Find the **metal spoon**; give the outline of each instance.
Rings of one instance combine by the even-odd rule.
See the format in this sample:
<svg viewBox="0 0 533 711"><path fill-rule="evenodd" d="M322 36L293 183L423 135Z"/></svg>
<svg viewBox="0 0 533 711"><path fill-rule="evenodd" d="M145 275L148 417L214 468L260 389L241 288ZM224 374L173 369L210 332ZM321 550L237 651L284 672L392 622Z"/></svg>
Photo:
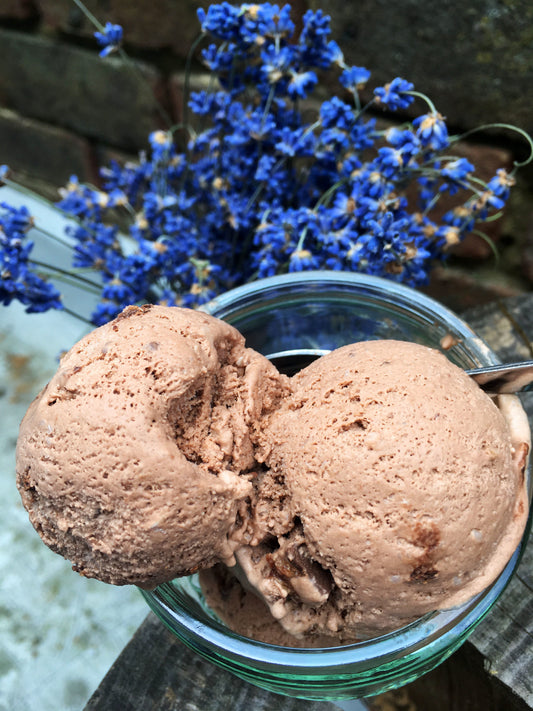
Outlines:
<svg viewBox="0 0 533 711"><path fill-rule="evenodd" d="M520 362L504 364L471 369L465 370L477 383L481 388L487 392L495 394L514 393L531 390L533 382L533 360Z"/></svg>
<svg viewBox="0 0 533 711"><path fill-rule="evenodd" d="M515 393L532 389L533 383L533 359L527 361L469 369L464 372L470 375L483 390L492 394ZM285 351L271 354L267 357L274 362L280 371L289 375L293 375L319 357L330 351L315 349L299 349L292 351Z"/></svg>

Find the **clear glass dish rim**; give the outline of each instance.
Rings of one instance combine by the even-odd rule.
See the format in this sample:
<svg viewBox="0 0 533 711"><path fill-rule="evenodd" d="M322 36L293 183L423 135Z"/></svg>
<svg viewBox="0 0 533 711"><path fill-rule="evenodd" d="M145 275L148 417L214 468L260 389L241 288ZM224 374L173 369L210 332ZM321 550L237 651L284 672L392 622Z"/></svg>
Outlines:
<svg viewBox="0 0 533 711"><path fill-rule="evenodd" d="M492 365L500 362L497 356L466 322L454 312L431 297L408 286L380 277L355 273L326 270L310 270L303 272L299 272L262 278L223 293L202 306L201 310L210 314L216 314L218 318L224 319L242 307L245 301L249 309L267 293L276 291L285 292L292 291L292 301L297 299L297 291L302 291L314 285L337 287L356 287L362 296L395 306L413 310L413 294L416 294L416 312L419 317L429 323L434 324L437 313L439 320L445 321L450 330L461 336L478 357L478 365Z"/></svg>
<svg viewBox="0 0 533 711"><path fill-rule="evenodd" d="M275 674L291 669L301 675L321 673L348 674L366 671L418 653L429 652L433 657L441 654L476 626L490 610L509 582L523 552L532 518L530 511L529 522L522 540L498 578L486 589L460 607L430 613L405 627L378 638L339 647L317 648L294 648L272 645L238 635L214 619L207 625L177 603L172 583L165 583L152 591L140 590L149 606L172 631L198 649L212 653L231 661L237 666L249 668L251 664ZM433 298L397 282L369 275L320 270L294 273L263 278L228 291L204 305L201 310L223 319L238 311L244 305L251 307L268 292L291 290L294 299L298 292L314 286L356 287L362 297L377 298L382 305L390 304L416 311L418 316L434 324L438 320L455 335L461 335L479 365L497 364L499 360L495 354L463 319ZM169 599L178 604L178 608L172 607Z"/></svg>
<svg viewBox="0 0 533 711"><path fill-rule="evenodd" d="M447 610L432 612L404 627L377 638L338 647L316 648L295 648L273 645L239 635L214 619L208 624L201 621L178 603L178 608L172 607L165 598L169 597L175 600L175 593L171 583L165 583L152 591L140 590L150 607L174 633L183 635L188 643L205 650L206 645L226 658L230 658L238 666L248 666L252 663L274 672L282 673L287 669L298 670L299 674L311 673L345 673L364 672L408 656L430 650L432 656L440 654L475 627L491 609L509 582L520 560L532 518L530 513L530 521L523 539L498 577L489 587L461 606Z"/></svg>

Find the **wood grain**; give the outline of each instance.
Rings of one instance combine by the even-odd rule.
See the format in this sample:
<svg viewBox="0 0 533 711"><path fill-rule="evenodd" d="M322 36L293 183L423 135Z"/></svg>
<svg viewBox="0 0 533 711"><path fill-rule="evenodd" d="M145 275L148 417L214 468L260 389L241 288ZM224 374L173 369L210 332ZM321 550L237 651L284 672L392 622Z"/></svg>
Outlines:
<svg viewBox="0 0 533 711"><path fill-rule="evenodd" d="M260 689L209 663L183 645L154 615L150 613L110 670L86 706L84 711L241 711L338 711L337 707L328 702L311 702L283 697Z"/></svg>

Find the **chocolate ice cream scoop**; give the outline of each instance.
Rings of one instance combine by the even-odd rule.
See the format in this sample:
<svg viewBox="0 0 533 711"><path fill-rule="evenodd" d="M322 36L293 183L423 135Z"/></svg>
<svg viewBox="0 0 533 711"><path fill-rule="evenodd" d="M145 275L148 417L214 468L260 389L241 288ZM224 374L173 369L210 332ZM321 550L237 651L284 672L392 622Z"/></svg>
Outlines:
<svg viewBox="0 0 533 711"><path fill-rule="evenodd" d="M245 347L243 337L227 323L190 309L150 306L127 308L116 320L91 332L63 357L58 372L34 401L21 424L17 450L17 484L33 524L47 545L73 562L74 568L83 575L116 584L133 583L146 588L220 561L232 564L235 544L229 537L252 493L256 466L254 437L263 415L274 407L287 388L285 380L263 356Z"/></svg>
<svg viewBox="0 0 533 711"><path fill-rule="evenodd" d="M301 526L308 554L335 581L327 601L309 606L291 592L284 601L269 595L270 588L260 583L255 586L287 631L307 633L337 633L341 639L373 636L396 628L432 610L456 606L481 591L497 577L521 539L527 517L528 503L524 471L529 446L528 421L512 395L498 397L500 408L467 375L438 351L415 344L397 341L369 341L346 346L320 358L292 378L292 393L271 417L262 436L267 461L273 472L283 473L296 522ZM248 556L251 580L263 562Z"/></svg>

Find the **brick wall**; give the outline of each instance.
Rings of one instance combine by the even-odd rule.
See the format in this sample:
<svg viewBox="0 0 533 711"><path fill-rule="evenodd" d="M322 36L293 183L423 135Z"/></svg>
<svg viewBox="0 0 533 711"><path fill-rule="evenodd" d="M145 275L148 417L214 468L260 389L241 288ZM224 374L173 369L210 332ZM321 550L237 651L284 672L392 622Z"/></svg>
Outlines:
<svg viewBox="0 0 533 711"><path fill-rule="evenodd" d="M162 106L172 121L179 121L179 90L188 50L198 31L196 9L201 3L178 0L154 0L131 3L126 0L94 1L86 4L100 21L118 22L124 26L127 51L134 61L126 63L117 57L101 60L93 36L93 27L71 0L0 0L0 45L2 49L0 72L0 162L8 164L29 180L62 185L73 171L85 180L97 181L97 164L107 160L110 152L132 154L145 146L148 132L165 124L157 107Z"/></svg>
<svg viewBox="0 0 533 711"><path fill-rule="evenodd" d="M136 62L128 64L117 58L99 59L92 26L71 0L0 0L0 45L3 51L0 66L0 160L33 179L61 185L73 171L85 180L97 180L97 163L107 160L110 153L134 154L145 145L148 132L165 124L155 105L162 105L173 122L180 121L184 65L189 49L198 32L197 7L208 5L208 0L88 0L87 6L101 22L110 21L123 25L126 51ZM359 0L353 3L342 0L293 0L293 11L296 18L309 7L322 9L331 14L334 33L349 61L372 69L372 87L400 74L430 95L452 126L462 129L489 122L511 122L533 132L533 103L529 97L533 79L533 7L529 0L498 2L494 0L452 0L436 3L414 0L392 3L387 0ZM496 136L495 143L506 143L508 135Z"/></svg>
<svg viewBox="0 0 533 711"><path fill-rule="evenodd" d="M71 0L0 0L0 162L12 166L18 179L52 198L73 172L83 180L98 183L98 166L107 163L110 157L130 157L146 146L147 133L166 124L159 106L174 124L181 121L184 73L188 52L199 31L196 9L209 6L207 0L87 0L87 7L103 23L110 21L123 25L126 52L133 61L125 62L118 57L100 59L91 24ZM533 133L533 103L529 94L533 81L533 4L528 0L469 0L444 0L438 3L414 0L391 3L387 0L293 0L293 17L297 20L307 8L322 9L332 16L333 35L344 51L347 61L372 69L371 88L398 76L404 76L429 95L454 129L463 130L488 122L511 122ZM508 132L491 133L491 146L468 145L465 150L477 165L487 164L488 175L494 170L494 156L509 161L514 151L521 149ZM472 240L463 248L474 257L487 257L491 250L481 241ZM205 79L199 61L193 62L193 84ZM528 191L533 183L533 175L524 172ZM496 223L490 236L497 238L502 223Z"/></svg>

